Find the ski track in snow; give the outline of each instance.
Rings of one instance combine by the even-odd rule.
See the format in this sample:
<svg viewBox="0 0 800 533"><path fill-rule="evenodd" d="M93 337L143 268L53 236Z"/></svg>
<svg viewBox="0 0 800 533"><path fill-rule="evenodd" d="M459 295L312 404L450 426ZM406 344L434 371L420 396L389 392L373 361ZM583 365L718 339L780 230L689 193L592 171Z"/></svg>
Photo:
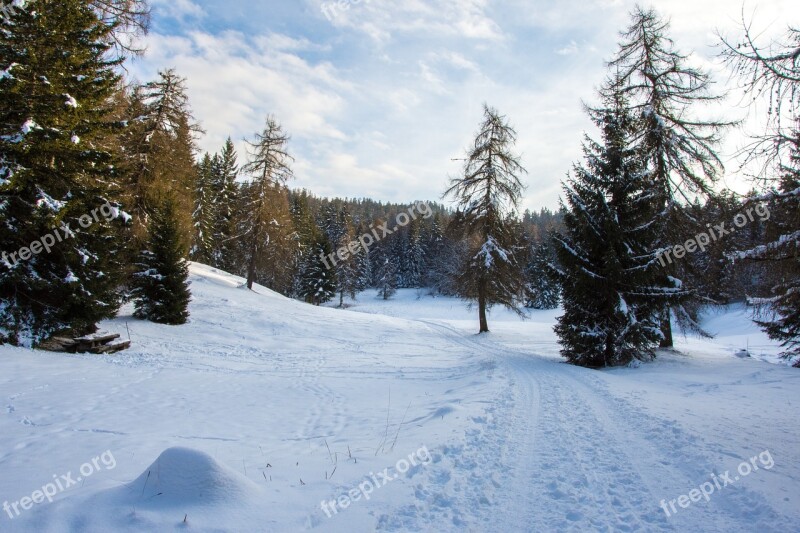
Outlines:
<svg viewBox="0 0 800 533"><path fill-rule="evenodd" d="M530 353L511 351L438 322L422 321L469 350L492 353L510 375L509 389L483 417L471 419L475 426L465 432L464 444L444 447L423 483L415 480L415 502L379 519L379 531L423 531L449 524L454 530L483 531L625 531L753 531L750 524L738 524L743 509L762 525L759 531L783 532L800 530L796 523L773 510L763 497L740 487L726 487L724 493L714 495L724 515L703 516L700 503L668 519L658 503L686 493L711 472L691 466L715 463L699 452L701 438L683 431L676 422L654 419L607 392L605 383L591 376L594 371L534 360ZM497 507L506 507L508 512L497 514Z"/></svg>

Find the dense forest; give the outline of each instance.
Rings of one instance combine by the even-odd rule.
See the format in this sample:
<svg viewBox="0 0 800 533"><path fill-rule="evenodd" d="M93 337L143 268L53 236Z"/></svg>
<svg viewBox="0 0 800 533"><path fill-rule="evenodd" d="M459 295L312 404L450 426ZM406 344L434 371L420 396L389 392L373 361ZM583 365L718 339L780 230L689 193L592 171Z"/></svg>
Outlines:
<svg viewBox="0 0 800 533"><path fill-rule="evenodd" d="M609 64L607 80L589 80L599 85L597 97L586 109L597 130L586 133L582 158L567 175L560 209L519 212L526 172L515 153L513 119L487 105L473 145L467 147L463 174L454 178L442 197L388 204L366 199L327 199L293 187L292 140L276 116L266 117L263 130L250 137L246 154L238 154L231 139L215 153L198 153L198 140L204 131L193 114L185 77L167 67L149 82L133 83L124 76L124 63L139 51L131 42L148 27L148 6L140 0L32 0L2 19L0 50L0 343L36 346L54 335L92 333L99 321L115 316L123 302L134 301L139 318L170 324L185 323L189 299L186 260L208 264L291 297L316 305L332 301L342 305L366 290L388 300L398 288L418 288L421 295L453 295L478 304L482 331L490 330L484 312L495 305L537 309L565 307L557 328L568 361L592 367L618 365L653 357L657 348L672 345L673 326L702 332L697 318L704 307L746 301L770 336L784 343L787 358L800 354L800 63L800 32L792 28L767 52L756 44L746 26L733 42L722 39L724 58L749 95L770 97L769 126L744 153L762 168L751 194L742 197L717 187L724 170L718 154L721 135L737 124L703 117L703 105L722 96L713 92L708 74L693 67L671 38L669 24L653 10L635 9Z"/></svg>

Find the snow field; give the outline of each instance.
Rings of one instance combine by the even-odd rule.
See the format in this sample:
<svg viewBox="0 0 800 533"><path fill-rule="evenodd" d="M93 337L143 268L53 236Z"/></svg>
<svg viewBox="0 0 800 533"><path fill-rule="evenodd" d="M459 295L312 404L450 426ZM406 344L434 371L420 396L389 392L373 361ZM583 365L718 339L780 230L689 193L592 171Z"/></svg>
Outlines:
<svg viewBox="0 0 800 533"><path fill-rule="evenodd" d="M192 317L189 325L173 328L132 320L129 309L102 327L133 337L133 349L108 357L36 353L0 346L0 396L5 411L0 419L0 501L17 501L51 480L109 449L118 463L113 470L104 470L14 518L0 515L0 531L268 531L799 531L800 447L797 411L793 406L800 373L774 362L778 349L763 338L740 308L709 317L707 324L721 335L713 340L682 338L678 350L637 369L591 371L562 364L552 327L557 311L535 312L527 322L499 310L490 315L491 334L478 337L476 317L460 301L404 291L387 303L366 292L347 310L311 307L260 288L255 293L239 288L243 280L195 263L192 267ZM668 517L659 504L684 494L767 449L775 467L762 469ZM429 459L407 467L399 462L424 449ZM733 357L746 341L757 358ZM322 503L337 500L337 512L325 513ZM368 480L375 486L367 499L361 489Z"/></svg>

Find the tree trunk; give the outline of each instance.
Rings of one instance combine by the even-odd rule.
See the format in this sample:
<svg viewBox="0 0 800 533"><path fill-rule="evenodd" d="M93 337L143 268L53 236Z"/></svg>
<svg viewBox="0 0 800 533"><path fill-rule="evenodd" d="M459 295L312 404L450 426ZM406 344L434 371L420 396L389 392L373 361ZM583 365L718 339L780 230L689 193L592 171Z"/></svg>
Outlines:
<svg viewBox="0 0 800 533"><path fill-rule="evenodd" d="M489 332L489 331L486 313L486 304L485 284L482 282L479 287L478 303L479 311L480 330L479 333L485 333Z"/></svg>
<svg viewBox="0 0 800 533"><path fill-rule="evenodd" d="M671 324L671 309L667 306L662 313L661 330L663 337L660 344L660 348L674 348L674 343Z"/></svg>
<svg viewBox="0 0 800 533"><path fill-rule="evenodd" d="M253 241L250 251L250 256L247 273L247 286L248 290L252 290L255 281L256 275L256 268L258 253L258 240L257 235Z"/></svg>
<svg viewBox="0 0 800 533"><path fill-rule="evenodd" d="M255 269L256 260L255 262L256 254L252 253L248 268L247 282L247 286L248 290L252 290L255 280L255 273L256 267Z"/></svg>

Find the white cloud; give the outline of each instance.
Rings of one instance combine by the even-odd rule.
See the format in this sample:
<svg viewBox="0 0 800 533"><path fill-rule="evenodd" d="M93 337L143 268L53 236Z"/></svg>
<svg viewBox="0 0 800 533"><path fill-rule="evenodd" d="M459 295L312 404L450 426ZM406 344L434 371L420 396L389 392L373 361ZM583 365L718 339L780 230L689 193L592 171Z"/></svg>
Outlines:
<svg viewBox="0 0 800 533"><path fill-rule="evenodd" d="M395 36L429 34L441 36L459 36L471 39L495 41L504 38L499 26L487 13L489 0L406 0L402 2L391 2L387 0L312 0L311 3L319 9L323 19L337 27L350 29L364 33L377 43L386 44Z"/></svg>
<svg viewBox="0 0 800 533"><path fill-rule="evenodd" d="M625 27L635 0L410 0L395 3L388 0L363 0L329 20L321 13L321 0L309 0L288 10L286 19L267 20L259 31L232 31L213 34L201 27L182 31L182 36L151 35L149 56L133 64L133 71L142 81L153 77L157 69L172 66L189 79L191 103L208 134L202 141L203 150L218 150L228 135L240 142L262 128L265 115L273 113L291 135L297 186L307 187L318 194L357 197L369 196L384 200L438 199L448 178L459 171L459 161L481 119L481 104L487 102L506 114L519 133L518 149L529 172L525 208L556 207L562 178L581 155L582 132L594 129L582 111L581 100L590 101L606 73L603 60L614 54L619 31ZM676 0L662 9L672 19L673 35L680 50L697 52L691 61L722 74L713 48L714 30L735 31L741 8L725 0ZM759 22L781 17L776 27L795 9L793 0L763 0L759 7ZM739 117L735 101L712 111ZM177 13L200 13L185 0L174 5ZM735 134L723 152L735 151ZM739 187L742 181L731 176L727 183Z"/></svg>
<svg viewBox="0 0 800 533"><path fill-rule="evenodd" d="M191 0L151 0L152 5L155 17L167 17L181 21L194 18L202 18L206 16L205 10L199 5Z"/></svg>

